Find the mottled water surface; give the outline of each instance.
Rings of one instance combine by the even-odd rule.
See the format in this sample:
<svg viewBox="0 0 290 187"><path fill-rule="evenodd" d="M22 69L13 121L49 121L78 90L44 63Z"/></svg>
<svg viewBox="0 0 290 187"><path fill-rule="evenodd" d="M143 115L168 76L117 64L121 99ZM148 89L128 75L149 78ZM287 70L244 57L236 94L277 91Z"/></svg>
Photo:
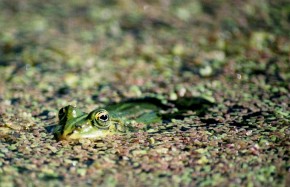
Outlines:
<svg viewBox="0 0 290 187"><path fill-rule="evenodd" d="M252 1L232 0L211 1L171 0L106 1L8 0L0 0L0 167L0 186L82 186L86 185L101 186L285 186L290 183L290 96L289 92L290 88L290 7L286 0L273 1L267 0ZM57 114L60 108L70 104L75 105L82 111L88 112L107 104L145 97L155 98L165 105L173 102L180 109L186 111L186 115L175 119L152 123L144 132L144 124L138 122L131 125L140 130L132 133L108 136L98 140L83 139L73 142L63 141L57 142L49 129L58 123ZM200 106L187 98L200 98L213 104L199 112Z"/></svg>

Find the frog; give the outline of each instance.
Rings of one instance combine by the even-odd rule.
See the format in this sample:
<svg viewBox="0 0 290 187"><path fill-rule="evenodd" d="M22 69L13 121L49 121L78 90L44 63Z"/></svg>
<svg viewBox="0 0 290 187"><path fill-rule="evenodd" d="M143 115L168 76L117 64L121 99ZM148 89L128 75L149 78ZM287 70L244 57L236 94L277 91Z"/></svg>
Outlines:
<svg viewBox="0 0 290 187"><path fill-rule="evenodd" d="M154 98L142 98L140 99L133 99L117 103L113 103L103 106L103 108L97 108L88 113L83 112L75 106L69 105L62 108L58 111L59 124L55 127L54 132L56 139L61 140L67 140L87 138L93 139L100 138L110 135L123 133L122 134L131 132L148 131L153 128L155 124L169 123L173 119L182 119L193 114L187 112L194 110L197 115L203 115L208 107L214 103L203 98L183 98L165 103L158 99ZM136 129L134 124L144 124L144 126Z"/></svg>
<svg viewBox="0 0 290 187"><path fill-rule="evenodd" d="M59 123L54 130L54 135L57 140L75 140L84 138L88 138L92 139L102 137L113 134L120 133L125 133L126 129L125 124L120 119L111 117L109 113L106 109L96 109L88 113L83 112L75 106L69 105L64 107L59 110L58 115Z"/></svg>

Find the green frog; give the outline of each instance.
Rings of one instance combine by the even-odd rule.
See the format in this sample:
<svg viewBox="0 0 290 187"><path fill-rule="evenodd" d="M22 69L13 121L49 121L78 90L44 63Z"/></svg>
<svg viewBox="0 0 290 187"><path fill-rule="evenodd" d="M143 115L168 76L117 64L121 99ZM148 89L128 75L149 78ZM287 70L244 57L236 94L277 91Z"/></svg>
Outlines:
<svg viewBox="0 0 290 187"><path fill-rule="evenodd" d="M188 111L194 110L199 113L204 111L212 103L204 99L196 98L185 99L187 98L177 100L170 103L165 103L158 99L152 98L143 98L141 99L136 99L108 105L101 109L96 109L87 114L83 112L76 107L69 105L60 109L58 114L59 124L54 129L54 135L59 140L66 140L86 138L92 138L92 139L114 134L119 133L133 132L137 130L132 127L132 123L145 124L144 130L147 130L151 128L151 124L158 123L165 123L170 122L172 118L178 119L182 119L188 115Z"/></svg>
<svg viewBox="0 0 290 187"><path fill-rule="evenodd" d="M125 133L126 131L125 124L121 120L112 118L107 110L103 109L95 109L89 113L85 113L81 111L77 108L71 105L67 105L69 106L64 107L59 110L58 116L59 120L59 124L54 130L54 135L58 140L62 140L67 139L67 140L84 138L92 138L103 137L110 134L121 133Z"/></svg>

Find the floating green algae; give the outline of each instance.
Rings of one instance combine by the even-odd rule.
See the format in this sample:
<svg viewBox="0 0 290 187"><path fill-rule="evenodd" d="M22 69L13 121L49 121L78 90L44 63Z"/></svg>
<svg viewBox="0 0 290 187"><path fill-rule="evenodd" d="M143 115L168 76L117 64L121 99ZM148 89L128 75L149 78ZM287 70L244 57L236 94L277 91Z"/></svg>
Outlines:
<svg viewBox="0 0 290 187"><path fill-rule="evenodd" d="M0 8L0 130L0 153L0 186L130 186L284 186L289 183L289 88L289 45L289 6L287 1L254 1L248 2L223 0L219 1L114 1L47 1L25 0L19 1L1 0ZM174 115L165 115L163 123L149 123L150 128L142 131L110 136L94 141L82 139L76 142L56 141L52 133L47 132L47 127L58 123L57 118L58 111L62 106L75 105L86 112L106 106L110 102L117 104L127 100L153 96L162 100L163 106L172 101L178 109L172 111ZM191 101L187 98L202 98L215 103L209 107L197 107L189 108ZM136 123L136 128L143 129L142 123ZM145 119L155 119L156 115L149 117L145 115Z"/></svg>

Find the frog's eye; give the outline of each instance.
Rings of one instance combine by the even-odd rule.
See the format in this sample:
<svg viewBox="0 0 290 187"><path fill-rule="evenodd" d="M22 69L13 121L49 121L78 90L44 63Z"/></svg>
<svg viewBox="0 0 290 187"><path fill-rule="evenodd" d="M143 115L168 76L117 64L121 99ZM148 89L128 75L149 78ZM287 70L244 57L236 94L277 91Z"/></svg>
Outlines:
<svg viewBox="0 0 290 187"><path fill-rule="evenodd" d="M108 128L110 125L110 118L109 113L105 110L100 110L98 111L93 111L93 119L91 118L93 121L93 125L98 127L101 128Z"/></svg>
<svg viewBox="0 0 290 187"><path fill-rule="evenodd" d="M105 122L108 121L109 118L107 114L101 114L99 117L100 120Z"/></svg>
<svg viewBox="0 0 290 187"><path fill-rule="evenodd" d="M101 121L105 122L109 120L109 116L107 112L98 112L95 117L97 117L95 118Z"/></svg>

